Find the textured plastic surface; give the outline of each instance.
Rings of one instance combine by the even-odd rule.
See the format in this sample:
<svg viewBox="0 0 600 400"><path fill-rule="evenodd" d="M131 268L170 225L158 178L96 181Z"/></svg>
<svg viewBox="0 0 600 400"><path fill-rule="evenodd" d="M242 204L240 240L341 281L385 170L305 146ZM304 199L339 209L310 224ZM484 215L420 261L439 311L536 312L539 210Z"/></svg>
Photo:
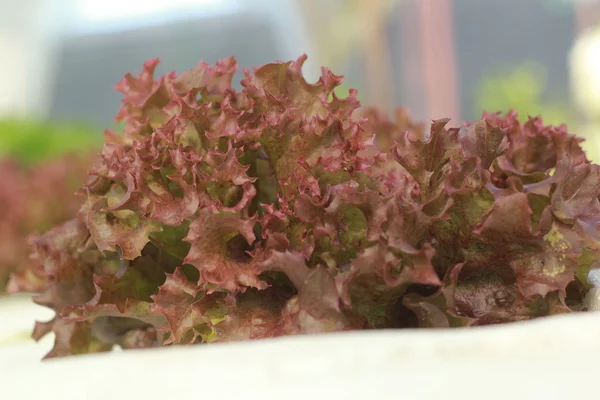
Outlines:
<svg viewBox="0 0 600 400"><path fill-rule="evenodd" d="M541 399L588 398L597 379L600 356L600 314L592 313L552 317L530 322L491 327L450 330L419 330L358 332L333 335L301 336L253 342L124 352L90 356L82 356L43 362L38 360L51 346L51 340L36 344L28 340L6 343L8 325L18 332L30 327L30 319L48 317L42 308L31 306L28 298L13 300L0 299L0 318L4 318L0 331L0 378L3 398L12 399L42 398L49 400L71 398L97 400L110 398L129 399L204 398L213 396L223 399L335 399L397 398L420 399ZM600 299L596 292L595 303L596 308Z"/></svg>

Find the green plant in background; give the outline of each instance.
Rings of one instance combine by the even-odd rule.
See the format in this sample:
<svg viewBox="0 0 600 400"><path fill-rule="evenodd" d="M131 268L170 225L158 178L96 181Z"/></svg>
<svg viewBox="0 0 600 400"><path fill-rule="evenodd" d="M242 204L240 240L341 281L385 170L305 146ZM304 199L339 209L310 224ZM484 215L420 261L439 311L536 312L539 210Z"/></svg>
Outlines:
<svg viewBox="0 0 600 400"><path fill-rule="evenodd" d="M17 160L21 163L28 165L40 161L55 158L67 153L77 153L83 149L98 148L103 142L103 137L91 127L80 123L51 123L38 120L23 120L14 118L0 121L0 159L9 157Z"/></svg>
<svg viewBox="0 0 600 400"><path fill-rule="evenodd" d="M543 115L545 124L558 125L565 123L569 126L570 130L576 128L573 111L568 102L553 94L546 95L547 81L547 73L544 65L531 61L527 61L513 68L505 68L485 74L476 89L475 104L473 118L481 117L482 110L505 112L512 109L522 116L536 116Z"/></svg>
<svg viewBox="0 0 600 400"><path fill-rule="evenodd" d="M511 69L507 68L485 74L476 89L474 116L480 117L482 110L505 112L512 109L522 116L528 115L534 117L543 115L544 123L551 125L567 124L569 131L586 140L580 145L586 152L590 160L596 162L600 161L600 142L597 137L595 124L591 128L576 117L576 108L571 105L566 96L561 96L555 93L547 93L547 72L544 66L533 61L527 61Z"/></svg>

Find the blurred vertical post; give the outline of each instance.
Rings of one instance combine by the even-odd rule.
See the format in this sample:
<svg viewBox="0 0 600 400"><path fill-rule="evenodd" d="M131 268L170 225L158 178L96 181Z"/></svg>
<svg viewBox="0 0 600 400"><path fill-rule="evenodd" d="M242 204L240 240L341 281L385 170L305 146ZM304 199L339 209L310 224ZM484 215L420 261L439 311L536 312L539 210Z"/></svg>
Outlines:
<svg viewBox="0 0 600 400"><path fill-rule="evenodd" d="M379 107L390 112L394 107L394 86L389 45L385 31L391 8L394 4L395 0L297 0L315 48L319 51L318 60L339 74L350 54L359 54L364 62L365 71L363 76L366 104Z"/></svg>
<svg viewBox="0 0 600 400"><path fill-rule="evenodd" d="M572 6L573 10L575 30L575 37L570 57L571 80L572 92L575 102L578 103L578 109L583 120L598 120L598 106L597 102L598 96L591 93L597 93L598 89L597 84L599 52L598 35L600 16L600 0L573 0Z"/></svg>
<svg viewBox="0 0 600 400"><path fill-rule="evenodd" d="M367 97L371 106L375 106L387 112L391 112L395 108L393 92L395 88L391 64L390 49L385 30L389 14L385 12L388 8L379 6L372 0L359 0L358 5L358 13L363 21L362 27L364 36L363 43L363 54L365 65L365 75Z"/></svg>
<svg viewBox="0 0 600 400"><path fill-rule="evenodd" d="M400 38L402 53L402 85L403 89L402 98L402 103L409 108L414 117L420 120L428 116L426 109L426 97L423 88L423 60L422 39L420 35L419 22L417 18L419 11L419 0L401 0L398 8L400 21Z"/></svg>
<svg viewBox="0 0 600 400"><path fill-rule="evenodd" d="M29 0L15 1L0 1L0 51L2 55L2 61L0 65L0 86L2 90L2 96L0 100L0 116L33 116L42 115L47 112L49 91L53 68L54 45L66 11L61 7L68 4L74 0Z"/></svg>
<svg viewBox="0 0 600 400"><path fill-rule="evenodd" d="M331 1L325 0L296 0L296 6L303 21L304 31L310 43L310 47L314 52L314 54L308 54L309 59L320 66L326 66L335 70L338 66L340 55L344 53L344 48L343 43L338 43L339 41L335 31L337 27L335 16L335 11L331 9L335 6Z"/></svg>
<svg viewBox="0 0 600 400"><path fill-rule="evenodd" d="M572 101L576 106L579 118L577 130L577 135L586 139L582 145L589 159L596 163L600 162L600 73L600 24L600 0L572 0L575 29L575 39L569 57L570 80Z"/></svg>
<svg viewBox="0 0 600 400"><path fill-rule="evenodd" d="M28 83L26 70L31 53L30 47L32 26L28 13L33 12L40 2L36 0L18 2L9 1L0 3L0 51L2 58L0 65L0 86L2 90L2 96L0 96L0 116L22 114L27 107L28 98L27 87Z"/></svg>
<svg viewBox="0 0 600 400"><path fill-rule="evenodd" d="M421 46L423 73L423 82L426 99L427 115L428 119L451 118L453 126L461 123L460 105L454 37L453 21L452 0L418 0L418 7L419 35L422 41Z"/></svg>
<svg viewBox="0 0 600 400"><path fill-rule="evenodd" d="M317 45L319 44L320 35L323 31L321 27L321 23L320 18L323 18L323 13L319 4L319 0L296 0L296 7L300 10L300 15L306 27L306 32L308 37L311 42Z"/></svg>

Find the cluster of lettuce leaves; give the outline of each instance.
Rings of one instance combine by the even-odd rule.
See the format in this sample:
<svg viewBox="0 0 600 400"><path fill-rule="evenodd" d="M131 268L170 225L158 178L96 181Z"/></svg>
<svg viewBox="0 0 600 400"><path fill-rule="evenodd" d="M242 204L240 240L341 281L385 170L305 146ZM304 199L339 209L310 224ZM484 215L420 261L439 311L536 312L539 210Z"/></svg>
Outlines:
<svg viewBox="0 0 600 400"><path fill-rule="evenodd" d="M586 276L600 251L600 166L589 163L580 147L581 140L567 133L566 127L545 126L538 117L519 122L513 112L505 116L491 114L460 129L447 127L448 120L434 120L428 135L400 109L394 122L375 110L361 109L354 90L342 100L333 91L343 80L324 67L317 83L307 83L301 71L305 55L294 62L271 63L244 73L241 92L230 86L238 65L232 57L210 66L203 62L190 71L153 78L158 59L147 62L139 76L126 75L116 88L125 95L117 119L125 123L124 134L107 131L103 151L81 192L86 199L75 218L35 238L33 260L27 277L13 277L12 288L36 288L35 301L56 311L55 319L35 324L35 339L53 331L57 337L48 358L109 350L115 345L126 349L266 338L284 335L385 328L473 326L517 321L555 314L584 311L581 298L589 288Z"/></svg>

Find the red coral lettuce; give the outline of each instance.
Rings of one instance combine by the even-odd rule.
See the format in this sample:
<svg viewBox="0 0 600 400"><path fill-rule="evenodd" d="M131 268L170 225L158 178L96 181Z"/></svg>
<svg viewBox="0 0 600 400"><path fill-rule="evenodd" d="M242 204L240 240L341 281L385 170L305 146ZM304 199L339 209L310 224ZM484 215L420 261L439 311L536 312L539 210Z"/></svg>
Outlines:
<svg viewBox="0 0 600 400"><path fill-rule="evenodd" d="M6 158L0 161L0 175L2 179L0 185L0 293L7 287L10 273L16 272L12 281L20 280L23 285L22 289L30 291L35 290L39 281L26 270L30 249L26 238L32 234L46 231L55 225L69 220L79 209L82 200L73 194L81 184L85 182L88 165L92 158L88 155L80 156L67 155L65 156L38 162L27 166L14 159Z"/></svg>
<svg viewBox="0 0 600 400"><path fill-rule="evenodd" d="M36 301L56 310L56 319L36 327L36 338L51 330L56 334L56 344L49 356L108 350L115 344L127 348L264 338L278 335L378 328L467 326L515 321L581 309L581 297L588 286L585 275L600 251L599 217L600 166L589 164L579 146L580 140L568 134L565 127L546 127L537 117L520 124L515 115L488 115L463 129L447 128L448 120L434 121L428 135L401 110L395 123L373 110L360 111L355 90L342 100L333 91L342 79L323 67L321 79L310 85L300 73L305 55L293 62L273 63L244 74L241 92L230 87L237 65L233 59L222 60L212 67L204 63L178 76L174 72L155 80L156 59L147 63L138 78L128 74L117 87L125 96L118 118L126 123L124 136L108 131L101 158L81 191L87 197L75 219L36 238L33 271L45 283Z"/></svg>

